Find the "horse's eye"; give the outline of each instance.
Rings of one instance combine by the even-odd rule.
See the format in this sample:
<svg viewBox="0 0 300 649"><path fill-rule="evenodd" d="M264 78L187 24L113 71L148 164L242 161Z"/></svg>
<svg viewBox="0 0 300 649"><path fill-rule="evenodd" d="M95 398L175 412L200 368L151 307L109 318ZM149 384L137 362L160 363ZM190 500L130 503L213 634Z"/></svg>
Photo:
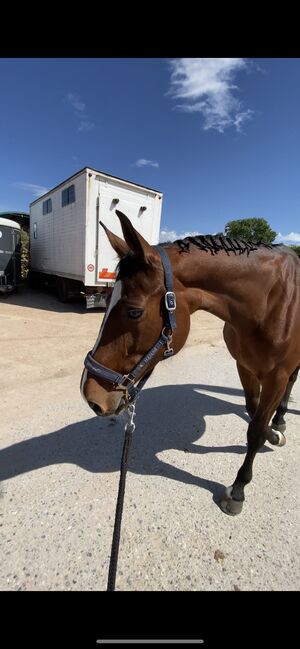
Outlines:
<svg viewBox="0 0 300 649"><path fill-rule="evenodd" d="M136 319L140 318L143 313L143 309L129 309L128 312L128 317L132 319Z"/></svg>

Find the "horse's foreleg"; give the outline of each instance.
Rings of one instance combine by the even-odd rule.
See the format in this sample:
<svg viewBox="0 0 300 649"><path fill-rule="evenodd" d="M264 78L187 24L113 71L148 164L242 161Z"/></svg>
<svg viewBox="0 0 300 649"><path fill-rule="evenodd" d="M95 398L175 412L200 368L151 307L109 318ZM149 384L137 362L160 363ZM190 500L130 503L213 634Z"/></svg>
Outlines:
<svg viewBox="0 0 300 649"><path fill-rule="evenodd" d="M219 504L222 510L226 513L233 515L240 513L245 498L244 493L244 488L252 480L252 467L255 456L258 450L264 445L269 433L268 425L271 418L282 398L287 386L288 381L288 377L287 373L281 370L274 371L263 380L260 401L254 416L248 427L247 435L248 445L245 459L237 474L236 479L232 486L228 487L222 497Z"/></svg>
<svg viewBox="0 0 300 649"><path fill-rule="evenodd" d="M260 383L258 379L247 369L237 362L237 368L242 385L244 390L246 402L246 409L250 417L252 419L256 411L259 403L260 391Z"/></svg>
<svg viewBox="0 0 300 649"><path fill-rule="evenodd" d="M288 408L288 404L291 392L294 384L297 378L299 370L299 367L297 367L290 377L289 380L286 391L282 400L278 408L277 409L272 421L272 428L283 433L286 429L286 423L284 417L286 413Z"/></svg>

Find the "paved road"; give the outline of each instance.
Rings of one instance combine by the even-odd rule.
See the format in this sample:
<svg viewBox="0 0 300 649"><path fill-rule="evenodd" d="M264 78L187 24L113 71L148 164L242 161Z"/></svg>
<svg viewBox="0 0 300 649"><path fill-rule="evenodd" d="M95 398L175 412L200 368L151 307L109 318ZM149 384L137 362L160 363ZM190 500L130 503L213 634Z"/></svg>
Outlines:
<svg viewBox="0 0 300 649"><path fill-rule="evenodd" d="M246 500L242 514L237 517L226 517L215 503L224 486L231 484L243 459L247 424L242 393L234 362L228 354L221 336L222 323L208 314L198 313L193 316L191 333L183 351L157 367L138 402L137 422L128 475L119 564L116 589L124 590L298 590L300 585L299 537L300 381L296 384L288 418L286 447L275 449L268 444L256 457L253 481L246 491ZM79 386L83 357L95 340L102 316L99 311L87 312L78 304L61 306L53 296L22 290L20 294L0 303L2 355L1 441L0 464L1 496L0 590L106 590L106 585L123 435L123 420L96 418L79 396Z"/></svg>

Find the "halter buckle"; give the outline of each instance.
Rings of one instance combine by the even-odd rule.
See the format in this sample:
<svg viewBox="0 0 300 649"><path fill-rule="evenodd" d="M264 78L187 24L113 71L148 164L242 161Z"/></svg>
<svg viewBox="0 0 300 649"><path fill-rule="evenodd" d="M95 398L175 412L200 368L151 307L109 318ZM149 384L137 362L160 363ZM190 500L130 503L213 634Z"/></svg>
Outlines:
<svg viewBox="0 0 300 649"><path fill-rule="evenodd" d="M126 373L123 377L121 386L128 387L128 385L133 384L134 384L135 380L135 377L131 375L131 373L127 374Z"/></svg>
<svg viewBox="0 0 300 649"><path fill-rule="evenodd" d="M174 292L172 291L167 291L165 294L165 306L168 312L174 312L176 309L176 297Z"/></svg>

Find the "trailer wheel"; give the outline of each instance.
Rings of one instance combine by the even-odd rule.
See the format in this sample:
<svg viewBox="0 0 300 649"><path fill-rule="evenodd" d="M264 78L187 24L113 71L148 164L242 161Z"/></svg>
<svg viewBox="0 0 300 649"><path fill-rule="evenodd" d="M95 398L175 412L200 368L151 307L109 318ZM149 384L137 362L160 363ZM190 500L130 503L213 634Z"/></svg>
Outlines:
<svg viewBox="0 0 300 649"><path fill-rule="evenodd" d="M65 278L61 277L57 277L56 284L56 286L58 298L61 302L65 303L68 301L69 297L69 293L68 280Z"/></svg>

